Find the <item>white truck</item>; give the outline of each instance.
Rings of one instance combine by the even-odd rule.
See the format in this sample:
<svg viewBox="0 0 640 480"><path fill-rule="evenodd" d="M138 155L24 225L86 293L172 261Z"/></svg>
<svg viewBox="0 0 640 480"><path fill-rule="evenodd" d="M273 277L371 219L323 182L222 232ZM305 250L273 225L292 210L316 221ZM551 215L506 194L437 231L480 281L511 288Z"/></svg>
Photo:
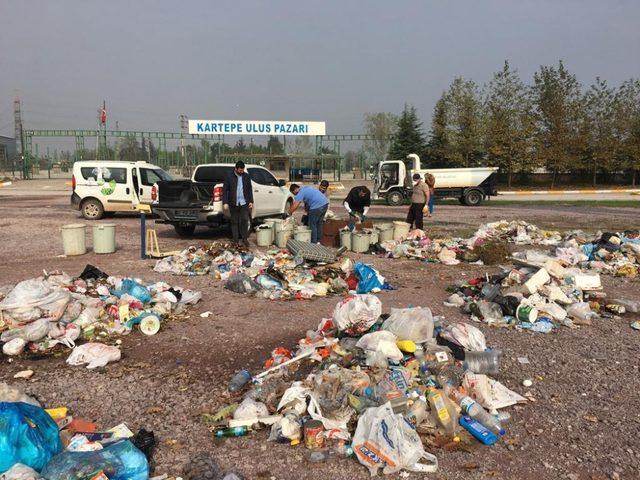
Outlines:
<svg viewBox="0 0 640 480"><path fill-rule="evenodd" d="M435 198L458 198L461 204L471 206L477 206L485 199L497 195L496 184L498 167L431 169L422 169L419 156L415 154L409 154L406 161L394 160L380 162L377 166L374 176L374 199L385 199L389 205L395 206L400 205L411 196L413 174L418 173L424 178L428 172L435 177Z"/></svg>
<svg viewBox="0 0 640 480"><path fill-rule="evenodd" d="M190 180L162 181L158 183L158 201L152 204L152 211L159 219L155 222L173 225L179 236L188 237L193 234L197 226L218 227L228 222L229 212L223 210L222 195L223 183L226 177L233 173L234 165L225 163L205 164L197 166ZM254 165L247 165L246 170L250 177L253 190L254 202L252 213L252 221L278 216L285 217L293 201L293 195L285 188L286 182L282 180L277 180L271 172L262 166Z"/></svg>

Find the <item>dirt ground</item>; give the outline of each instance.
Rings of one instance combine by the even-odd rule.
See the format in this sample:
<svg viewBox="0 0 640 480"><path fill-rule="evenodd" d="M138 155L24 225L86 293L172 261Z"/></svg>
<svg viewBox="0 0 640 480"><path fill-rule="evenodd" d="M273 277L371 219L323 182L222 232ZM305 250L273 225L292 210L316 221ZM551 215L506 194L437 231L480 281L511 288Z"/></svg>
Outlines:
<svg viewBox="0 0 640 480"><path fill-rule="evenodd" d="M0 380L17 384L49 407L68 406L73 415L96 421L103 428L126 422L133 431L142 427L155 432L159 442L154 458L155 474L179 475L197 452L210 452L223 468L235 470L248 479L367 479L370 474L354 459L335 459L321 465L306 462L303 449L266 442L266 430L241 438L214 440L199 417L200 412L210 412L227 403L226 384L233 372L244 367L258 371L274 346L290 346L331 312L338 298L283 302L247 298L224 290L220 283L208 277L172 277L152 272L153 261L139 259L139 220L132 216L107 219L117 224L118 253L108 255L89 254L63 259L60 226L84 221L68 205L68 196L34 196L0 197L0 285L14 283L58 268L77 276L88 262L113 275L134 275L149 281L158 280L203 291L203 301L194 308L190 319L168 324L156 337L145 337L137 331L123 338L123 360L96 371L65 365L66 354L34 360L0 358ZM628 326L640 316L628 314L621 320L600 320L592 326L545 335L480 326L490 346L504 351L499 380L520 393L531 392L535 402L509 409L512 416L505 439L492 447L475 446L471 451L430 450L439 458L440 470L429 478L448 479L640 479L640 405L639 384L640 334ZM439 207L428 228L431 232L469 234L481 223L501 219L523 219L548 228L599 230L640 227L638 209L577 207L532 207ZM385 311L392 307L427 306L450 321L467 319L459 310L443 307L447 286L459 279L469 278L495 268L472 265L449 266L348 254L374 264L398 290L380 293ZM218 238L221 233L204 231L191 241L178 238L169 226L157 226L162 248L168 250ZM602 277L608 294L640 298L640 281ZM375 206L369 214L374 219L401 218L407 209ZM29 367L36 372L30 381L14 380L13 374ZM535 381L527 390L521 384L526 377ZM205 320L197 314L210 310L214 314ZM530 364L521 365L516 357L528 357Z"/></svg>

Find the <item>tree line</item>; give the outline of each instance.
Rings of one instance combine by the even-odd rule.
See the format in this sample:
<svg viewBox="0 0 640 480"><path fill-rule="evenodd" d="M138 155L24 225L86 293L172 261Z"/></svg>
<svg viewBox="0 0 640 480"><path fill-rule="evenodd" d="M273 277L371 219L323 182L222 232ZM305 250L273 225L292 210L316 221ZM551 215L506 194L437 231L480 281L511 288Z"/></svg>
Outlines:
<svg viewBox="0 0 640 480"><path fill-rule="evenodd" d="M640 81L632 78L615 87L598 77L588 88L583 87L561 61L555 66L541 66L529 84L524 83L516 70L505 61L503 68L494 74L489 82L481 87L475 81L459 77L454 79L435 105L428 134L424 133L422 125L413 106L407 104L399 117L384 113L365 115L365 129L372 134L383 125L394 133L388 152L389 159L404 159L408 153L419 153L427 165L438 168L456 167L497 166L507 177L510 186L513 175L543 170L551 174L551 185L555 186L558 175L569 173L588 173L594 186L600 173L626 173L635 186L640 165Z"/></svg>

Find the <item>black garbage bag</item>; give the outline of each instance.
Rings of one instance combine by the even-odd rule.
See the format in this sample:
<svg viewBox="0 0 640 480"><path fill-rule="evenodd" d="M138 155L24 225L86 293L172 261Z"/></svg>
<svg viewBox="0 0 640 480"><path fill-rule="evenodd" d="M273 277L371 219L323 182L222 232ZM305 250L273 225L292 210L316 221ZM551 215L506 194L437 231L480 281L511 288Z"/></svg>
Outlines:
<svg viewBox="0 0 640 480"><path fill-rule="evenodd" d="M82 273L77 277L86 281L89 280L99 280L108 278L109 275L99 269L91 264L87 264L84 269Z"/></svg>

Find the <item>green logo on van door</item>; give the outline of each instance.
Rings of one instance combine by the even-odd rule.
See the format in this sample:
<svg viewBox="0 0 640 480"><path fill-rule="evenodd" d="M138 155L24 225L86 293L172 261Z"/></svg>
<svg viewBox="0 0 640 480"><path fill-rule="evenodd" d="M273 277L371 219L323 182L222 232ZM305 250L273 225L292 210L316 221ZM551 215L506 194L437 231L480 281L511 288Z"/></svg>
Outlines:
<svg viewBox="0 0 640 480"><path fill-rule="evenodd" d="M110 195L114 192L116 185L116 181L114 180L110 180L109 182L104 184L100 192L104 195Z"/></svg>

